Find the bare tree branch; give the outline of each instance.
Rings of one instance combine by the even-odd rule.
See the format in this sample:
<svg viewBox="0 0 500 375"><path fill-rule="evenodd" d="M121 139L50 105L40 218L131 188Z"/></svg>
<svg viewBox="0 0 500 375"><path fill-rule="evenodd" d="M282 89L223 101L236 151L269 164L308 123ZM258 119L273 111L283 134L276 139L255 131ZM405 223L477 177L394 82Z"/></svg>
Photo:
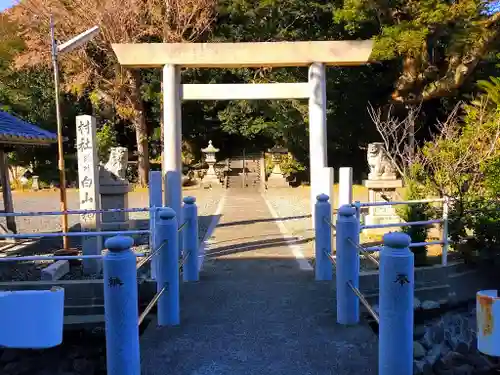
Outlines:
<svg viewBox="0 0 500 375"><path fill-rule="evenodd" d="M376 110L369 103L368 111L371 119L375 125L379 134L381 137L388 155L398 172L403 178L407 178L409 173L409 168L412 162L413 151L409 141L411 136L417 131L416 126L416 120L420 111L420 107L410 108L407 115L404 119L400 120L392 115L393 106L390 106L385 116L380 108Z"/></svg>

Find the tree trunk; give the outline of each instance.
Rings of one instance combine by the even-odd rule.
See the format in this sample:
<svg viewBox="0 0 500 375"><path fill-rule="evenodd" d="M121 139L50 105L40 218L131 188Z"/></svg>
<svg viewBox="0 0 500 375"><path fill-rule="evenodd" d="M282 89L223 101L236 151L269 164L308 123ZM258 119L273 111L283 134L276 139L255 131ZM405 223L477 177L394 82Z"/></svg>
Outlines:
<svg viewBox="0 0 500 375"><path fill-rule="evenodd" d="M143 103L140 94L141 81L140 72L135 70L131 72L131 87L132 91L131 100L135 111L135 115L133 122L136 134L136 138L138 159L138 184L143 187L148 185L148 181L150 165L149 161L148 134L146 120Z"/></svg>
<svg viewBox="0 0 500 375"><path fill-rule="evenodd" d="M138 183L143 187L148 186L149 168L150 170L149 155L146 123L144 114L139 115L135 124L137 148L138 154Z"/></svg>
<svg viewBox="0 0 500 375"><path fill-rule="evenodd" d="M423 68L421 66L421 61L411 56L406 56L403 60L403 67L402 72L397 81L395 89L392 95L393 101L405 104L418 104L424 101L453 95L473 73L480 61L492 48L500 36L500 12L494 14L487 20L482 22L482 35L466 50L461 53L448 56L447 61L448 66L446 72L439 74L439 69L432 65L432 61Z"/></svg>

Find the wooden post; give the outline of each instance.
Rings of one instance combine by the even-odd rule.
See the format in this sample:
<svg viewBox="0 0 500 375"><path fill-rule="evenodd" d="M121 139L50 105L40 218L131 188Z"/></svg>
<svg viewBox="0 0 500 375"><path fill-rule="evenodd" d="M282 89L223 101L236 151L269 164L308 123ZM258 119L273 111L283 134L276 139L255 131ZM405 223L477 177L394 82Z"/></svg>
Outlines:
<svg viewBox="0 0 500 375"><path fill-rule="evenodd" d="M265 157L265 153L263 152L261 152L260 161L259 159L260 167L260 171L261 189L263 190L265 189L266 181L266 174Z"/></svg>
<svg viewBox="0 0 500 375"><path fill-rule="evenodd" d="M242 178L242 187L245 188L246 186L246 164L245 149L243 149L243 160L242 164L243 168L242 173L243 171Z"/></svg>
<svg viewBox="0 0 500 375"><path fill-rule="evenodd" d="M4 213L13 213L13 205L12 194L10 186L8 165L6 155L4 149L0 147L0 176L2 188L2 192L4 204ZM18 233L17 232L15 217L6 217L7 228L14 233Z"/></svg>

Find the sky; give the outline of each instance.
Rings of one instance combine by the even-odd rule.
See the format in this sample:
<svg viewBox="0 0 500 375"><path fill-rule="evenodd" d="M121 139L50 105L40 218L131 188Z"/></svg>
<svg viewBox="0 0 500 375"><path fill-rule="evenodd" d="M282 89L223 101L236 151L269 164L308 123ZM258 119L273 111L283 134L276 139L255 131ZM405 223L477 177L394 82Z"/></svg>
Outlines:
<svg viewBox="0 0 500 375"><path fill-rule="evenodd" d="M16 1L14 0L0 0L0 11L4 10L4 9L8 8L13 5Z"/></svg>

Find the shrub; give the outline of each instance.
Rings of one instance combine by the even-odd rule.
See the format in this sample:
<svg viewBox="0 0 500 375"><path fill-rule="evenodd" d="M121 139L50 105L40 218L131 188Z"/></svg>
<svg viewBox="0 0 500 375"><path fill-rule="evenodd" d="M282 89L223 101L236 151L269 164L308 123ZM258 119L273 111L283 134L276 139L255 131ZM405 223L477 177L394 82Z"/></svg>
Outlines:
<svg viewBox="0 0 500 375"><path fill-rule="evenodd" d="M449 228L450 238L462 257L469 261L476 262L477 260L496 261L499 259L500 251L500 202L481 198L464 202L460 201L455 202L450 213Z"/></svg>
<svg viewBox="0 0 500 375"><path fill-rule="evenodd" d="M429 219L428 209L428 205L424 204L412 204L399 207L397 210L398 215L406 222L425 221ZM408 234L411 237L412 243L416 243L425 242L427 239L428 226L412 226L408 227L403 227L403 232ZM404 199L408 201L411 200L423 199L423 192L418 184L410 180L406 182L405 196ZM415 256L415 265L418 266L426 265L427 261L427 246L420 246L418 247L412 247L411 249Z"/></svg>
<svg viewBox="0 0 500 375"><path fill-rule="evenodd" d="M105 122L98 128L96 132L98 155L99 161L103 163L107 162L110 152L110 148L116 146L117 142L116 137L117 139L117 133L112 124L108 122Z"/></svg>
<svg viewBox="0 0 500 375"><path fill-rule="evenodd" d="M289 177L297 173L301 172L305 170L305 166L294 158L292 154L289 153L280 157L280 167L282 172L284 176ZM270 175L273 169L274 165L271 154L266 154L265 159L266 176Z"/></svg>

